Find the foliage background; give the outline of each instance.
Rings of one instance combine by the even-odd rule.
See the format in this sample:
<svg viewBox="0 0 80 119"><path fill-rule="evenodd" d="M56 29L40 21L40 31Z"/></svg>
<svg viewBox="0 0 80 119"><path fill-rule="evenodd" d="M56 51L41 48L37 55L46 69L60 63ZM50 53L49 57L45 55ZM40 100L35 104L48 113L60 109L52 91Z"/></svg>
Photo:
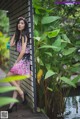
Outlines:
<svg viewBox="0 0 80 119"><path fill-rule="evenodd" d="M56 115L59 113L63 113L64 111L64 106L62 102L64 102L62 97L63 97L62 93L61 92L63 86L66 85L70 87L72 86L75 87L77 86L75 85L79 79L80 65L80 6L78 5L56 5L54 0L47 0L41 1L43 0L35 0L33 1L34 13L34 30L35 50L36 63L37 71L37 86L38 92L37 90L38 96L38 105L39 107L44 109L48 115L52 118L54 117L56 119ZM72 79L74 80L70 80L71 76L75 74L79 75L77 76L79 77ZM50 93L49 95L48 91L52 92L52 94ZM59 105L59 100L61 100L61 102ZM42 101L43 99L43 103ZM54 103L55 101L55 105Z"/></svg>
<svg viewBox="0 0 80 119"><path fill-rule="evenodd" d="M7 12L3 10L0 10L0 67L4 69L6 71L5 69L7 69L9 64L9 50L7 48L7 43L9 40L8 31L9 33L9 18L7 16Z"/></svg>

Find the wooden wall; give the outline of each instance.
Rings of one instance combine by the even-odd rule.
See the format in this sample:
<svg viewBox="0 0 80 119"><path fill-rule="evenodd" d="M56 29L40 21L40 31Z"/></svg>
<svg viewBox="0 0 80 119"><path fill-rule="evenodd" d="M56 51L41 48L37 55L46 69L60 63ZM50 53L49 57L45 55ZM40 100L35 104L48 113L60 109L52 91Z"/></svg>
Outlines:
<svg viewBox="0 0 80 119"><path fill-rule="evenodd" d="M9 11L8 14L10 25L10 29L9 34L11 38L12 36L13 35L15 31L16 23L18 17L22 16L26 18L28 22L29 31L30 39L30 56L31 72L31 78L29 79L25 79L27 80L22 81L21 86L23 90L27 92L28 96L27 97L28 102L29 102L32 109L35 110L36 110L36 88L35 73L35 65L34 61L35 63L34 56L34 48L33 33L33 15L32 4L32 0L7 0L8 1L3 0L0 6L1 9L7 10ZM13 48L10 48L10 67L12 67L18 55L18 52L15 52L15 47L11 47ZM4 6L1 6L2 5Z"/></svg>

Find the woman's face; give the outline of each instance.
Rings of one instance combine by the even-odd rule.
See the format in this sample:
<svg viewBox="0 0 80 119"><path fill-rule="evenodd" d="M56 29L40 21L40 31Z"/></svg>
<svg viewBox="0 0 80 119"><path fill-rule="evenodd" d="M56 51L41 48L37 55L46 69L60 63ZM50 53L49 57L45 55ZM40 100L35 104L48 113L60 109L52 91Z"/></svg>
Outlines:
<svg viewBox="0 0 80 119"><path fill-rule="evenodd" d="M20 20L18 24L18 30L22 31L23 29L24 31L25 25L25 24L24 20Z"/></svg>

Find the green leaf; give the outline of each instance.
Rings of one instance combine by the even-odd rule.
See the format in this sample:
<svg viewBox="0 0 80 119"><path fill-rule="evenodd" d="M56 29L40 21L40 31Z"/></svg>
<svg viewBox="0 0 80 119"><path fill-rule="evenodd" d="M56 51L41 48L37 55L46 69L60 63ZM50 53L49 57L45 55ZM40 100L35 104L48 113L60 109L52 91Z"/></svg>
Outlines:
<svg viewBox="0 0 80 119"><path fill-rule="evenodd" d="M74 67L79 66L80 66L80 63L77 63L73 65Z"/></svg>
<svg viewBox="0 0 80 119"><path fill-rule="evenodd" d="M10 87L6 86L8 87L0 87L0 93L2 93L12 91L18 89L16 87L12 87L8 86Z"/></svg>
<svg viewBox="0 0 80 119"><path fill-rule="evenodd" d="M62 38L66 41L68 42L66 43L71 43L69 39L66 34L62 34Z"/></svg>
<svg viewBox="0 0 80 119"><path fill-rule="evenodd" d="M0 107L2 107L2 106L15 102L13 103L18 102L20 101L17 100L12 98L6 97L0 97Z"/></svg>
<svg viewBox="0 0 80 119"><path fill-rule="evenodd" d="M77 67L72 67L69 69L73 72L80 72L80 66L75 66Z"/></svg>
<svg viewBox="0 0 80 119"><path fill-rule="evenodd" d="M30 77L29 75L22 75L24 76L20 75L22 76L18 75L14 75L16 76L12 76L6 77L0 80L0 82L8 82L16 80L22 80L27 78L31 78Z"/></svg>
<svg viewBox="0 0 80 119"><path fill-rule="evenodd" d="M58 37L52 45L58 47L62 46L61 45L61 39L59 35Z"/></svg>
<svg viewBox="0 0 80 119"><path fill-rule="evenodd" d="M55 49L58 47L54 46L48 45L44 45L38 48L39 49L46 48L49 49L47 48Z"/></svg>
<svg viewBox="0 0 80 119"><path fill-rule="evenodd" d="M42 48L47 49L53 49L55 51L60 51L61 49L61 47L57 47L52 45L53 46L49 45L43 45L37 49L44 49Z"/></svg>
<svg viewBox="0 0 80 119"><path fill-rule="evenodd" d="M35 40L40 41L41 38L39 37L33 37Z"/></svg>
<svg viewBox="0 0 80 119"><path fill-rule="evenodd" d="M40 14L39 10L36 8L35 11L36 14Z"/></svg>
<svg viewBox="0 0 80 119"><path fill-rule="evenodd" d="M80 75L78 76L73 79L72 80L73 83L76 84L77 84L80 79Z"/></svg>
<svg viewBox="0 0 80 119"><path fill-rule="evenodd" d="M47 88L48 90L52 92L53 92L53 89L48 87Z"/></svg>
<svg viewBox="0 0 80 119"><path fill-rule="evenodd" d="M39 33L35 28L34 33L35 38L36 37L39 37Z"/></svg>
<svg viewBox="0 0 80 119"><path fill-rule="evenodd" d="M71 80L66 77L61 77L60 80L62 80L62 81L70 86L76 87L76 86Z"/></svg>
<svg viewBox="0 0 80 119"><path fill-rule="evenodd" d="M60 30L61 29L58 29L53 31L47 32L46 32L49 38L51 38L55 37L59 34Z"/></svg>
<svg viewBox="0 0 80 119"><path fill-rule="evenodd" d="M59 35L56 41L55 39L55 41L52 45L52 46L56 46L57 48L56 47L55 51L60 51L61 49L61 39Z"/></svg>
<svg viewBox="0 0 80 119"><path fill-rule="evenodd" d="M39 61L40 65L44 66L44 64L42 60L40 58L40 63Z"/></svg>
<svg viewBox="0 0 80 119"><path fill-rule="evenodd" d="M49 17L45 16L44 18L43 16L41 23L44 24L48 24L53 22L61 18L58 16L47 16Z"/></svg>
<svg viewBox="0 0 80 119"><path fill-rule="evenodd" d="M73 48L65 49L63 50L62 54L64 55L68 55L74 52L76 49L75 47L71 47Z"/></svg>
<svg viewBox="0 0 80 119"><path fill-rule="evenodd" d="M39 24L38 23L38 16L34 15L34 20L33 20L35 25Z"/></svg>
<svg viewBox="0 0 80 119"><path fill-rule="evenodd" d="M76 41L76 45L80 45L80 41Z"/></svg>
<svg viewBox="0 0 80 119"><path fill-rule="evenodd" d="M51 68L50 64L47 63L46 65L46 69L48 70L52 69Z"/></svg>
<svg viewBox="0 0 80 119"><path fill-rule="evenodd" d="M36 59L39 64L43 66L44 66L44 64L42 60L41 61L40 57L37 57Z"/></svg>
<svg viewBox="0 0 80 119"><path fill-rule="evenodd" d="M47 36L46 32L44 32L41 36L41 40L46 40Z"/></svg>
<svg viewBox="0 0 80 119"><path fill-rule="evenodd" d="M45 79L46 79L54 75L56 73L51 70L48 70L46 74L45 75Z"/></svg>
<svg viewBox="0 0 80 119"><path fill-rule="evenodd" d="M52 57L52 53L50 52L45 52L46 55L47 53L47 55Z"/></svg>

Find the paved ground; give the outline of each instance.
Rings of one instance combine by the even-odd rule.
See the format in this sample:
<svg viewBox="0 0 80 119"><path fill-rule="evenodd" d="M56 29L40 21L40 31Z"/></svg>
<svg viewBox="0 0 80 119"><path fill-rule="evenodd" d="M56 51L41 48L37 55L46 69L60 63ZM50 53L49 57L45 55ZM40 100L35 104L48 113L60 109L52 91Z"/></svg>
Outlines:
<svg viewBox="0 0 80 119"><path fill-rule="evenodd" d="M18 105L18 109L16 113L15 111L9 114L8 116L9 118L7 119L48 119L47 116L43 115L45 114L39 113L33 113L31 109L29 108L27 104L25 105L23 105L19 103ZM6 76L6 75L3 70L0 69L0 79ZM0 93L0 96L10 96L8 97L12 96L12 93L5 93L7 94L3 94L1 95ZM8 106L8 105L1 108L0 107L0 111L5 111ZM8 83L4 83L2 84L1 82L0 86L10 86L10 84Z"/></svg>

